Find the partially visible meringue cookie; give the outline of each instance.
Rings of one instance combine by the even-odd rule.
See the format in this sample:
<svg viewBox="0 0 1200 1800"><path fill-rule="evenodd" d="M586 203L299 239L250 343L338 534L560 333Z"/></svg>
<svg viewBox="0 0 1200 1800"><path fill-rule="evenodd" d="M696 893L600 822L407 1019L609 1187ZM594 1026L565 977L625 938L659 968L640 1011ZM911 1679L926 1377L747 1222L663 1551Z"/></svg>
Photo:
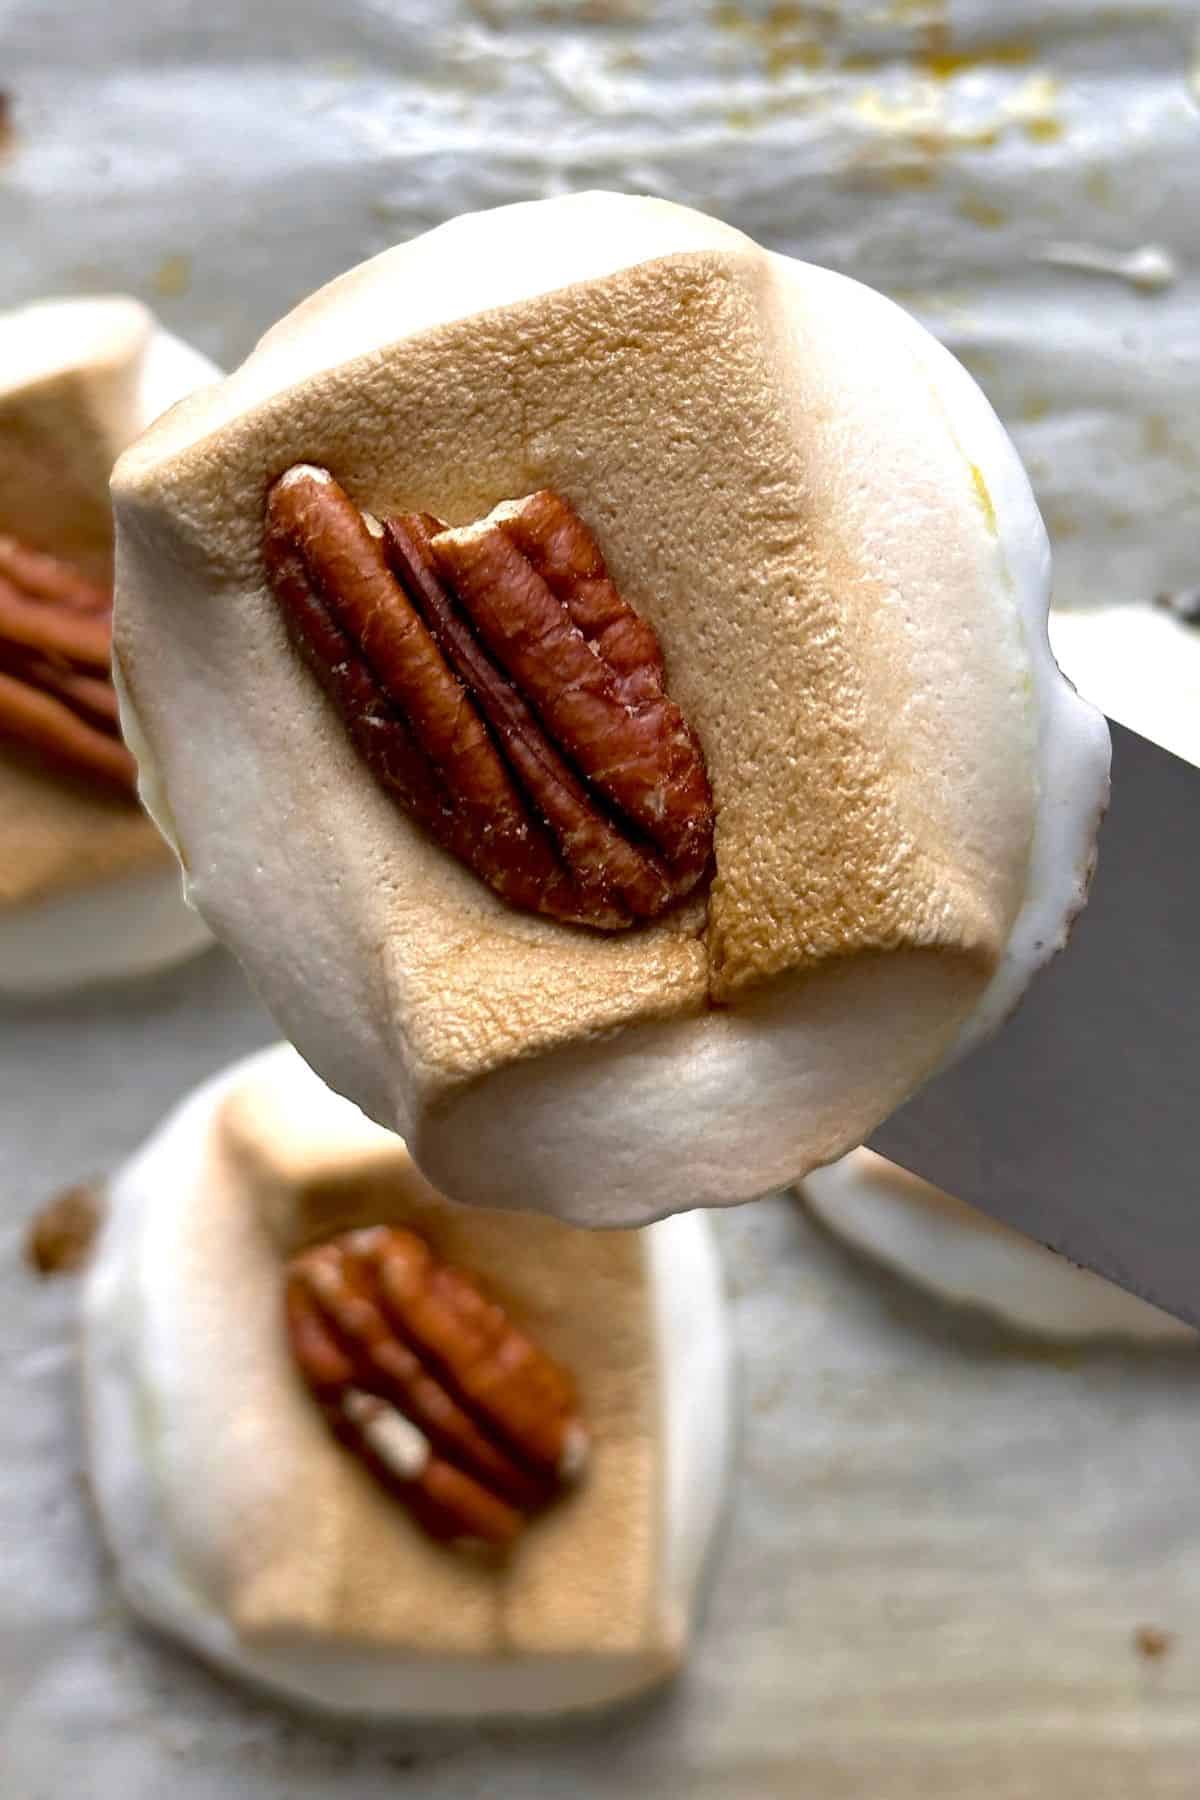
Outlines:
<svg viewBox="0 0 1200 1800"><path fill-rule="evenodd" d="M118 647L126 712L151 805L180 850L196 904L244 963L284 1030L327 1081L404 1136L423 1170L454 1198L612 1226L753 1197L854 1146L929 1074L1004 1016L1081 905L1108 771L1105 725L1061 680L1045 641L1049 559L1044 528L1012 445L967 373L907 315L852 280L776 255L702 214L651 199L592 193L466 216L349 272L277 324L233 377L147 434L118 467ZM420 832L379 787L289 640L264 576L264 505L275 478L299 463L317 464L375 518L410 510L461 526L542 487L558 492L594 532L617 588L658 634L672 696L702 746L715 802L715 874L706 900L608 937L513 910Z"/></svg>
<svg viewBox="0 0 1200 1800"><path fill-rule="evenodd" d="M1081 693L1110 717L1184 759L1200 765L1200 623L1185 620L1165 605L1155 608L1148 605L1125 605L1056 611L1051 614L1050 635L1057 659Z"/></svg>
<svg viewBox="0 0 1200 1800"><path fill-rule="evenodd" d="M638 1233L582 1233L544 1219L453 1208L420 1177L401 1143L323 1087L288 1046L242 1061L189 1096L111 1182L109 1216L86 1282L83 1351L91 1485L122 1589L134 1610L226 1671L319 1710L385 1717L550 1715L611 1704L666 1679L685 1660L704 1566L721 1509L730 1445L730 1346L711 1227L697 1214ZM500 1567L436 1545L328 1433L288 1354L283 1321L283 1264L298 1248L366 1222L404 1223L424 1234L439 1256L474 1269L576 1380L590 1447L586 1472L571 1494L529 1527Z"/></svg>
<svg viewBox="0 0 1200 1800"><path fill-rule="evenodd" d="M112 570L112 525L108 481L115 457L166 407L219 374L208 360L160 327L141 303L124 297L44 302L0 315L0 534L59 557L91 581L108 583ZM180 960L212 941L202 921L181 897L179 874L153 825L134 805L87 782L50 770L35 755L0 745L0 993L31 994L142 972Z"/></svg>
<svg viewBox="0 0 1200 1800"><path fill-rule="evenodd" d="M1056 1341L1120 1338L1163 1345L1196 1343L1196 1333L1174 1317L987 1217L867 1149L860 1149L830 1167L809 1173L799 1191L805 1204L837 1237L939 1299L980 1310L1018 1331Z"/></svg>

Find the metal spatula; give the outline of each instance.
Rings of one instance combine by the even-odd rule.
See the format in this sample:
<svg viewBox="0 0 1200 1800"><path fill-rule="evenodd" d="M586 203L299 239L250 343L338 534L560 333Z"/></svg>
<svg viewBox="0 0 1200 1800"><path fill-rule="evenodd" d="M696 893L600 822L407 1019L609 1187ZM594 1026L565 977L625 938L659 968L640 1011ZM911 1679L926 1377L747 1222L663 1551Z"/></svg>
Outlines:
<svg viewBox="0 0 1200 1800"><path fill-rule="evenodd" d="M885 1123L871 1141L874 1149L983 1211L1200 1327L1200 770L1113 723L1112 796L1089 903L1062 954L1037 978L1017 1011L996 1037L935 1081Z"/></svg>

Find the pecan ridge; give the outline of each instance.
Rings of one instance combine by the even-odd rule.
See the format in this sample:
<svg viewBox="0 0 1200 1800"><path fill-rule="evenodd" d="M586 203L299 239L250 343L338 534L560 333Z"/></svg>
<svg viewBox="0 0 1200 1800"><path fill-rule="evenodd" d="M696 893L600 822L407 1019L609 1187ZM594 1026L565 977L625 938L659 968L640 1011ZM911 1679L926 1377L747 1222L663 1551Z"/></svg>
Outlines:
<svg viewBox="0 0 1200 1800"><path fill-rule="evenodd" d="M116 695L111 678L111 595L90 583L60 559L29 549L10 537L0 536L0 737L36 753L39 759L131 794L137 790L135 761L121 741Z"/></svg>
<svg viewBox="0 0 1200 1800"><path fill-rule="evenodd" d="M326 470L298 464L277 480L268 494L264 554L270 585L294 644L338 711L356 748L381 785L439 842L513 906L608 930L655 917L693 890L707 872L712 850L712 800L700 746L665 687L661 651L651 627L618 595L590 533L562 498L546 491L504 505L475 525L451 531L430 514L403 513L380 524L359 511Z"/></svg>
<svg viewBox="0 0 1200 1800"><path fill-rule="evenodd" d="M425 1240L405 1227L377 1227L351 1232L300 1253L288 1266L285 1298L287 1330L293 1357L335 1436L404 1502L428 1534L442 1540L506 1547L521 1533L528 1515L544 1507L581 1468L586 1448L571 1377L531 1342L467 1272L437 1260Z"/></svg>

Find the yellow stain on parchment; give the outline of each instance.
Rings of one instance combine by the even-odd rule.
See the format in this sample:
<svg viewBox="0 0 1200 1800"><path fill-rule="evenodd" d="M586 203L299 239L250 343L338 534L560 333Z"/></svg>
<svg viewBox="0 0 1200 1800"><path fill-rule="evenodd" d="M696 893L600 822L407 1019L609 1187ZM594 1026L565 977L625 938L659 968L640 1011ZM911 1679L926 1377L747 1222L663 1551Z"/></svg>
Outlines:
<svg viewBox="0 0 1200 1800"><path fill-rule="evenodd" d="M999 372L1000 362L995 353L972 346L959 348L958 357L982 385L993 376Z"/></svg>
<svg viewBox="0 0 1200 1800"><path fill-rule="evenodd" d="M152 283L156 294L164 298L177 298L187 294L191 284L193 264L191 256L184 253L174 253L163 258L154 273Z"/></svg>
<svg viewBox="0 0 1200 1800"><path fill-rule="evenodd" d="M781 0L781 3L772 5L766 16L765 25L768 32L778 34L796 32L810 27L815 13L819 10L810 5L799 4L792 0Z"/></svg>
<svg viewBox="0 0 1200 1800"><path fill-rule="evenodd" d="M877 164L868 171L861 167L855 169L854 175L861 182L865 177L865 185L899 190L908 189L923 189L933 187L940 181L941 172L932 161L900 161L884 164Z"/></svg>
<svg viewBox="0 0 1200 1800"><path fill-rule="evenodd" d="M1171 446L1170 430L1167 418L1163 414L1153 413L1145 416L1142 422L1142 448L1149 455L1164 455L1170 452Z"/></svg>
<svg viewBox="0 0 1200 1800"><path fill-rule="evenodd" d="M718 31L743 37L751 41L762 55L764 70L769 79L778 80L794 69L816 72L826 67L830 59L829 35L837 20L837 7L833 4L798 4L791 0L771 6L764 16L755 16L732 0L718 0L708 16Z"/></svg>
<svg viewBox="0 0 1200 1800"><path fill-rule="evenodd" d="M1092 168L1086 177L1084 186L1086 197L1097 206L1109 207L1113 205L1115 196L1113 179L1110 170L1102 167Z"/></svg>
<svg viewBox="0 0 1200 1800"><path fill-rule="evenodd" d="M777 79L793 68L801 68L811 72L819 71L827 66L829 59L828 52L823 44L813 41L784 42L769 45L765 57L765 71L770 78Z"/></svg>
<svg viewBox="0 0 1200 1800"><path fill-rule="evenodd" d="M1036 142L1052 142L1063 134L1064 126L1055 109L1060 93L1059 83L1045 71L1035 72L1004 98L990 118L959 123L947 103L945 84L919 74L920 64L911 65L917 78L898 92L872 86L862 89L851 102L854 113L882 139L889 140L893 146L934 160L954 151L992 148L1011 130L1020 129ZM981 209L977 223L1000 223ZM969 217L973 202L970 196L963 204ZM883 162L899 160L884 154Z"/></svg>
<svg viewBox="0 0 1200 1800"><path fill-rule="evenodd" d="M961 215L973 223L985 229L995 229L1005 225L1009 215L1002 208L975 195L968 194L961 199L958 209Z"/></svg>
<svg viewBox="0 0 1200 1800"><path fill-rule="evenodd" d="M1047 143L1056 141L1062 137L1065 129L1057 110L1061 95L1061 83L1043 70L1030 75L1004 103L1003 111L1007 118L1020 127L1031 141Z"/></svg>
<svg viewBox="0 0 1200 1800"><path fill-rule="evenodd" d="M1033 46L1023 41L983 43L959 50L952 49L928 54L919 60L919 67L938 81L950 81L959 74L994 68L1023 67L1033 61L1035 53Z"/></svg>
<svg viewBox="0 0 1200 1800"><path fill-rule="evenodd" d="M1045 522L1052 538L1064 538L1076 536L1080 531L1080 524L1076 518L1059 507L1052 507L1045 510Z"/></svg>
<svg viewBox="0 0 1200 1800"><path fill-rule="evenodd" d="M1001 128L997 125L957 125L946 116L944 109L931 90L927 89L915 97L886 98L876 87L861 90L852 103L854 112L879 133L900 140L932 157L955 148L990 148L1000 140Z"/></svg>

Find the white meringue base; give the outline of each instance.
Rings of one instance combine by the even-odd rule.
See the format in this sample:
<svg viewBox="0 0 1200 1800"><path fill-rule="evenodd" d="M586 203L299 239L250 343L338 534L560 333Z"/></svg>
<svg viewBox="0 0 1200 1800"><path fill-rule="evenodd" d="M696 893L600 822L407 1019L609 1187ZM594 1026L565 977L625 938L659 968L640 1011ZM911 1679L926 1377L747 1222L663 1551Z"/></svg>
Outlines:
<svg viewBox="0 0 1200 1800"><path fill-rule="evenodd" d="M287 1045L278 1045L223 1072L186 1099L110 1185L110 1215L89 1275L84 1298L83 1368L92 1491L124 1595L136 1613L230 1674L321 1712L392 1718L551 1716L618 1703L670 1676L682 1658L708 1554L721 1514L732 1432L731 1351L718 1261L709 1223L701 1214L684 1215L649 1228L646 1239L659 1335L664 1397L663 1599L678 1654L510 1657L421 1656L362 1652L327 1642L249 1647L239 1636L217 1601L183 1566L173 1541L172 1364L186 1351L185 1268L173 1251L174 1225L190 1207L202 1204L203 1152L214 1115L228 1093L272 1062L291 1061L295 1080L312 1085L314 1105L352 1116L358 1110L329 1093Z"/></svg>
<svg viewBox="0 0 1200 1800"><path fill-rule="evenodd" d="M0 911L0 994L23 997L52 993L96 983L146 974L179 963L209 946L214 941L202 918L184 900L178 867L166 865L62 896Z"/></svg>
<svg viewBox="0 0 1200 1800"><path fill-rule="evenodd" d="M1177 1319L1026 1238L979 1215L869 1151L860 1149L830 1167L810 1173L798 1190L811 1213L838 1238L926 1292L952 1304L973 1308L1020 1332L1058 1341L1116 1338L1162 1344L1195 1344L1198 1335Z"/></svg>

